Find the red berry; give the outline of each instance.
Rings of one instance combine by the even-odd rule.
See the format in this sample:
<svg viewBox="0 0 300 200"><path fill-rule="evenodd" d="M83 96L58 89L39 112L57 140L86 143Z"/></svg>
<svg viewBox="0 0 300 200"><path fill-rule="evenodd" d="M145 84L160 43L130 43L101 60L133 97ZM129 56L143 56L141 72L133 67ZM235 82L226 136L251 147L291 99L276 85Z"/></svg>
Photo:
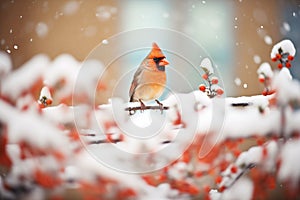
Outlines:
<svg viewBox="0 0 300 200"><path fill-rule="evenodd" d="M51 105L52 104L52 100L51 99L47 99L46 102L47 105Z"/></svg>
<svg viewBox="0 0 300 200"><path fill-rule="evenodd" d="M207 87L203 84L202 83L199 87L199 90L203 92L205 92L206 88Z"/></svg>
<svg viewBox="0 0 300 200"><path fill-rule="evenodd" d="M226 186L223 186L219 188L219 191L222 192L226 189Z"/></svg>
<svg viewBox="0 0 300 200"><path fill-rule="evenodd" d="M289 55L288 58L288 60L292 61L294 58L293 56Z"/></svg>
<svg viewBox="0 0 300 200"><path fill-rule="evenodd" d="M273 62L276 62L277 60L276 56L275 58L274 56L272 59Z"/></svg>
<svg viewBox="0 0 300 200"><path fill-rule="evenodd" d="M291 63L290 62L286 62L285 64L287 68L290 68L291 67Z"/></svg>
<svg viewBox="0 0 300 200"><path fill-rule="evenodd" d="M206 73L202 75L202 78L206 80L208 79L208 73L207 75Z"/></svg>
<svg viewBox="0 0 300 200"><path fill-rule="evenodd" d="M265 81L265 76L261 74L259 76L259 82L264 83Z"/></svg>
<svg viewBox="0 0 300 200"><path fill-rule="evenodd" d="M221 96L224 92L223 90L219 88L219 89L216 90L217 94Z"/></svg>
<svg viewBox="0 0 300 200"><path fill-rule="evenodd" d="M213 77L211 81L212 84L218 84L218 78L217 77Z"/></svg>
<svg viewBox="0 0 300 200"><path fill-rule="evenodd" d="M268 151L266 147L263 147L262 151L263 150L262 152L263 158L266 158L268 154Z"/></svg>
<svg viewBox="0 0 300 200"><path fill-rule="evenodd" d="M216 183L219 184L222 182L222 176L217 176L215 180Z"/></svg>
<svg viewBox="0 0 300 200"><path fill-rule="evenodd" d="M268 91L266 90L265 89L262 93L262 95L267 96L268 95Z"/></svg>
<svg viewBox="0 0 300 200"><path fill-rule="evenodd" d="M282 63L279 63L278 66L279 69L282 69L283 65Z"/></svg>
<svg viewBox="0 0 300 200"><path fill-rule="evenodd" d="M233 152L234 156L237 157L241 154L241 151L239 149L235 149Z"/></svg>
<svg viewBox="0 0 300 200"><path fill-rule="evenodd" d="M206 185L205 184L204 188L203 188L206 193L209 193L211 189L210 186Z"/></svg>
<svg viewBox="0 0 300 200"><path fill-rule="evenodd" d="M279 59L283 58L282 57L281 54L276 54L276 58Z"/></svg>
<svg viewBox="0 0 300 200"><path fill-rule="evenodd" d="M232 173L237 173L238 169L236 166L232 166L230 170L231 170Z"/></svg>

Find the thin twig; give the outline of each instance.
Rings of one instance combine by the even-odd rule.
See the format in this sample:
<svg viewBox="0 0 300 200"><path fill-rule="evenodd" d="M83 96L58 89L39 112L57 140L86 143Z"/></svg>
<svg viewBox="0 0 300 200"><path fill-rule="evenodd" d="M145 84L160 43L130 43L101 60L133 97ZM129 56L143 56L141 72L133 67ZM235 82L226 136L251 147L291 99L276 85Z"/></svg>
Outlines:
<svg viewBox="0 0 300 200"><path fill-rule="evenodd" d="M166 106L161 107L159 106L146 106L142 108L141 106L136 106L138 107L129 107L125 108L125 111L130 111L128 112L133 111L142 110L140 111L147 110L167 110L170 108Z"/></svg>
<svg viewBox="0 0 300 200"><path fill-rule="evenodd" d="M237 177L234 177L236 178L232 181L234 182L231 182L229 186L226 186L229 188L233 186L231 185L233 185L247 172L251 169L255 167L257 165L253 163L251 163L247 165L240 173L240 175L239 173Z"/></svg>

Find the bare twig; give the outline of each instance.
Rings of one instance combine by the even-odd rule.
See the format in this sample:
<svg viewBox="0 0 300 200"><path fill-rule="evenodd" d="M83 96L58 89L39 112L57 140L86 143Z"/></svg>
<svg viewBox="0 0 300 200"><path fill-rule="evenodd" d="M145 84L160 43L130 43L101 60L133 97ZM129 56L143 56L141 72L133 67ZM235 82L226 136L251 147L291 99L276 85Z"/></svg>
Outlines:
<svg viewBox="0 0 300 200"><path fill-rule="evenodd" d="M232 187L242 176L256 166L256 164L252 163L249 164L243 168L243 169L234 179L227 187L228 188Z"/></svg>
<svg viewBox="0 0 300 200"><path fill-rule="evenodd" d="M167 110L170 108L166 106L160 107L162 106L146 106L142 108L141 106L136 106L138 107L129 107L125 108L125 111L130 111L128 112L133 111L142 110L140 111L147 110Z"/></svg>

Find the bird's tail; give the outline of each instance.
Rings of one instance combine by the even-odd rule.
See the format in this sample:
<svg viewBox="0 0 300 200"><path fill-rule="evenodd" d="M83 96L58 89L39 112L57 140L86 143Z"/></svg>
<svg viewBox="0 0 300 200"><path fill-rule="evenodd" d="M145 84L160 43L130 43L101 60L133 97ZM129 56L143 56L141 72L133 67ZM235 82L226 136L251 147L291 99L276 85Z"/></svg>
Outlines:
<svg viewBox="0 0 300 200"><path fill-rule="evenodd" d="M129 102L134 102L133 96L133 94L130 98Z"/></svg>

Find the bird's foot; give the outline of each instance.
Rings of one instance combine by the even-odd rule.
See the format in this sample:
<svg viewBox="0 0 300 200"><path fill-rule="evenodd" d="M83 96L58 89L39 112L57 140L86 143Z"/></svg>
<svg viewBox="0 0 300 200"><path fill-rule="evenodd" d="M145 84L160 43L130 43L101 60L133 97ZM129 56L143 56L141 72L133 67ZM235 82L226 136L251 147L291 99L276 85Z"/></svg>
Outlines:
<svg viewBox="0 0 300 200"><path fill-rule="evenodd" d="M156 102L159 106L159 108L161 112L162 115L163 111L163 104L156 99L155 102L156 100Z"/></svg>
<svg viewBox="0 0 300 200"><path fill-rule="evenodd" d="M142 113L146 108L145 104L142 102L143 101L139 99L139 101L141 105L140 104L141 110Z"/></svg>

